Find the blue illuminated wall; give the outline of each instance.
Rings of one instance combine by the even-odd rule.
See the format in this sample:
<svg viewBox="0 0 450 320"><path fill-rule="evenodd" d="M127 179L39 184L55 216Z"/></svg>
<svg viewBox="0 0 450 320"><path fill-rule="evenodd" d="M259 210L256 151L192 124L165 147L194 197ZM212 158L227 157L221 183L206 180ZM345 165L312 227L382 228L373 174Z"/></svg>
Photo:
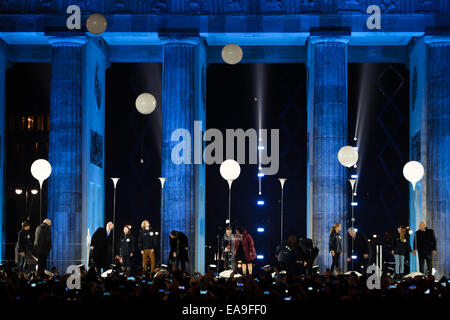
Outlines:
<svg viewBox="0 0 450 320"><path fill-rule="evenodd" d="M80 242L82 249L81 259L87 264L89 255L89 250L88 241L97 228L104 225L105 209L105 179L104 175L105 161L105 77L105 70L108 66L105 57L105 51L106 49L99 38L89 38L89 40L83 48L83 56L82 119L82 221L82 227L80 237Z"/></svg>
<svg viewBox="0 0 450 320"><path fill-rule="evenodd" d="M424 165L425 171L424 179L417 184L415 192L410 186L410 225L412 230L417 230L419 221L423 220L427 222L428 227L434 230L437 238L437 253L433 258L433 264L440 276L450 273L450 143L450 78L447 71L450 67L450 37L424 37L415 41L411 45L410 65L411 85L410 132L410 160L420 161ZM413 271L418 271L417 261L416 257L411 257Z"/></svg>

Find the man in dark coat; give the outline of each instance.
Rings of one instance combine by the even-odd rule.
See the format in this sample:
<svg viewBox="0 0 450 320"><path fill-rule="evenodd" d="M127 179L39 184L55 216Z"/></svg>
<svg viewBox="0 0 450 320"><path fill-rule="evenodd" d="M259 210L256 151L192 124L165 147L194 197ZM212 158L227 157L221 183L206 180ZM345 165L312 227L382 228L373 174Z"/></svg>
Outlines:
<svg viewBox="0 0 450 320"><path fill-rule="evenodd" d="M18 269L19 273L24 273L27 268L27 262L31 257L31 252L33 248L33 238L32 233L30 229L30 225L28 221L24 221L22 224L22 228L18 234L17 248L18 256Z"/></svg>
<svg viewBox="0 0 450 320"><path fill-rule="evenodd" d="M37 227L35 234L34 246L33 251L37 255L38 261L38 274L44 277L47 264L47 260L51 247L51 230L50 228L51 224L51 220L45 219L42 224Z"/></svg>
<svg viewBox="0 0 450 320"><path fill-rule="evenodd" d="M178 231L173 230L170 234L170 247L169 260L169 264L174 264L177 269L179 263L181 271L185 271L185 264L188 260L188 240L187 236L183 233Z"/></svg>
<svg viewBox="0 0 450 320"><path fill-rule="evenodd" d="M113 245L113 233L114 225L112 222L108 222L105 228L99 227L94 233L91 240L91 246L90 246L92 254L93 262L99 273L103 267L103 272L106 271L113 261L113 251L112 253Z"/></svg>
<svg viewBox="0 0 450 320"><path fill-rule="evenodd" d="M366 235L362 232L358 232L356 228L350 227L348 230L349 237L348 239L349 257L346 259L349 263L349 269L352 271L356 271L363 274L365 273L369 263L369 243ZM353 243L353 250L352 247L352 241Z"/></svg>
<svg viewBox="0 0 450 320"><path fill-rule="evenodd" d="M419 230L416 231L414 241L414 247L413 256L418 252L419 262L419 269L421 273L424 273L424 261L426 261L427 267L427 274L432 275L432 257L436 252L436 240L434 232L432 229L428 229L425 222L421 221L419 224Z"/></svg>

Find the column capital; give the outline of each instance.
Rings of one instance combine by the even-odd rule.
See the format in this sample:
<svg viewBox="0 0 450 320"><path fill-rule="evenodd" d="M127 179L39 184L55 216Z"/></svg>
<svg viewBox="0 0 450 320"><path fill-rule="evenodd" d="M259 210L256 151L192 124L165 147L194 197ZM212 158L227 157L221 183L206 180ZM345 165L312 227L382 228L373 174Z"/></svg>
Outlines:
<svg viewBox="0 0 450 320"><path fill-rule="evenodd" d="M86 37L82 36L50 36L49 38L48 36L48 41L52 47L80 47L87 43L88 39Z"/></svg>
<svg viewBox="0 0 450 320"><path fill-rule="evenodd" d="M313 45L325 43L331 43L329 44L337 43L341 43L347 45L349 41L347 37L333 36L311 36L310 38L309 36L308 43L309 45Z"/></svg>
<svg viewBox="0 0 450 320"><path fill-rule="evenodd" d="M195 46L199 44L201 40L199 36L184 36L180 35L162 34L163 35L159 35L160 40L163 46L164 45L177 45L182 44Z"/></svg>
<svg viewBox="0 0 450 320"><path fill-rule="evenodd" d="M444 43L442 44L450 45L450 36L442 36L438 35L440 36L425 36L424 39L424 43L428 45L429 44Z"/></svg>

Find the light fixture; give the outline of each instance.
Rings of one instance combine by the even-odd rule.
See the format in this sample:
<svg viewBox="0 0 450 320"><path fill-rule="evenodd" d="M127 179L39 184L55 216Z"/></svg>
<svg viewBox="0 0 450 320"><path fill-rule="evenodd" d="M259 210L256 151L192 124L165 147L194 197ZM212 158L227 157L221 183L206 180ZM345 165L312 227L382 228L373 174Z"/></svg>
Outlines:
<svg viewBox="0 0 450 320"><path fill-rule="evenodd" d="M227 180L229 188L228 195L229 193L228 210L228 223L230 226L231 220L231 190L232 182L239 177L241 171L240 166L238 162L232 159L228 159L221 163L219 170L221 175L223 179Z"/></svg>
<svg viewBox="0 0 450 320"><path fill-rule="evenodd" d="M258 148L258 150L263 150L266 148L262 145L259 145Z"/></svg>
<svg viewBox="0 0 450 320"><path fill-rule="evenodd" d="M350 146L344 146L339 150L338 155L338 160L341 164L342 165L346 167L350 167L354 166L357 162L358 158L358 152L354 147Z"/></svg>
<svg viewBox="0 0 450 320"><path fill-rule="evenodd" d="M138 112L144 115L146 115L150 114L155 110L156 106L156 100L154 96L152 94L148 93L142 93L136 98L135 105Z"/></svg>
<svg viewBox="0 0 450 320"><path fill-rule="evenodd" d="M257 203L257 205L262 206L265 204L264 200L258 200Z"/></svg>
<svg viewBox="0 0 450 320"><path fill-rule="evenodd" d="M31 171L32 176L39 181L40 189L40 214L39 221L42 221L42 185L45 180L51 175L52 169L51 165L50 164L47 160L43 159L38 159L33 162L30 169Z"/></svg>
<svg viewBox="0 0 450 320"><path fill-rule="evenodd" d="M264 227L258 227L257 230L257 232L261 233L265 231Z"/></svg>
<svg viewBox="0 0 450 320"><path fill-rule="evenodd" d="M403 174L406 179L407 180L412 184L413 188L414 191L416 183L422 179L424 175L424 168L422 164L420 162L416 161L408 161L403 168Z"/></svg>
<svg viewBox="0 0 450 320"><path fill-rule="evenodd" d="M222 50L221 54L222 58L225 63L233 65L238 63L242 60L243 56L243 52L239 45L235 44L228 44L222 48Z"/></svg>
<svg viewBox="0 0 450 320"><path fill-rule="evenodd" d="M37 189L31 189L31 194L35 195L39 192L38 191Z"/></svg>
<svg viewBox="0 0 450 320"><path fill-rule="evenodd" d="M257 259L260 260L264 259L264 255L257 255Z"/></svg>
<svg viewBox="0 0 450 320"><path fill-rule="evenodd" d="M16 187L15 192L17 195L21 195L23 192L23 190L18 188L17 189Z"/></svg>
<svg viewBox="0 0 450 320"><path fill-rule="evenodd" d="M260 172L258 172L257 176L260 177L264 177L264 173Z"/></svg>
<svg viewBox="0 0 450 320"><path fill-rule="evenodd" d="M353 179L358 179L358 175L356 174L352 174L351 177Z"/></svg>
<svg viewBox="0 0 450 320"><path fill-rule="evenodd" d="M356 207L354 206L358 206L358 202L353 201L352 203L351 201L351 206Z"/></svg>

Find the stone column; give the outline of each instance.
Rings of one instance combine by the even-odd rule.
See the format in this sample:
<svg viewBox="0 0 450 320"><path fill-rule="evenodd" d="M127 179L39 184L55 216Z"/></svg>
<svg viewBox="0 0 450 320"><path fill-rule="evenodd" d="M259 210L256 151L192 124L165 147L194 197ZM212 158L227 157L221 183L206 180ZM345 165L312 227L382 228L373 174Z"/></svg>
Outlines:
<svg viewBox="0 0 450 320"><path fill-rule="evenodd" d="M81 245L82 225L82 68L83 64L82 47L88 40L83 37L53 37L48 39L52 47L51 95L50 108L49 161L52 166L52 173L48 181L48 218L52 220L52 247L50 255L49 267L56 266L63 272L68 265L82 263L82 249Z"/></svg>
<svg viewBox="0 0 450 320"><path fill-rule="evenodd" d="M169 233L173 230L181 231L188 237L189 245L189 271L204 271L204 209L205 203L204 188L205 178L203 165L194 164L194 146L192 141L202 139L195 132L194 121L202 121L205 127L204 96L204 90L206 58L204 47L199 38L194 37L186 38L170 38L163 38L163 76L162 119L162 176L167 178L164 187L164 211L161 218L161 256L161 261L167 262L169 251ZM182 139L186 146L181 153L173 151L175 146L179 146ZM184 158L182 163L175 163L172 158L173 155ZM173 132L182 134L184 138L179 138L178 134L173 138L177 141L172 141Z"/></svg>
<svg viewBox="0 0 450 320"><path fill-rule="evenodd" d="M0 38L0 244L0 263L3 261L5 249L6 249L4 245L5 241L4 228L5 214L4 207L5 209L4 200L5 202L4 193L4 179L5 157L5 135L6 131L5 124L5 74L7 66L6 52L6 45Z"/></svg>
<svg viewBox="0 0 450 320"><path fill-rule="evenodd" d="M347 184L345 168L338 162L337 155L340 148L347 144L347 41L339 38L325 38L319 37L310 39L308 46L308 57L307 61L308 77L308 138L307 191L307 236L318 242L319 250L318 263L322 271L331 266L331 257L328 246L330 228L335 223L342 223L342 228L341 234L343 239L344 259L346 255L347 240L346 233L347 203L346 198ZM341 259L341 268L345 267L343 258Z"/></svg>
<svg viewBox="0 0 450 320"><path fill-rule="evenodd" d="M417 184L415 191L410 187L410 226L412 230L416 231L421 220L426 221L428 227L434 230L437 240L437 253L433 259L433 264L439 276L447 275L450 271L450 140L450 37L425 37L417 39L412 45L410 52L411 98L410 121L410 160L420 161L425 167L425 175L421 182ZM418 271L416 258L411 257L412 271Z"/></svg>

